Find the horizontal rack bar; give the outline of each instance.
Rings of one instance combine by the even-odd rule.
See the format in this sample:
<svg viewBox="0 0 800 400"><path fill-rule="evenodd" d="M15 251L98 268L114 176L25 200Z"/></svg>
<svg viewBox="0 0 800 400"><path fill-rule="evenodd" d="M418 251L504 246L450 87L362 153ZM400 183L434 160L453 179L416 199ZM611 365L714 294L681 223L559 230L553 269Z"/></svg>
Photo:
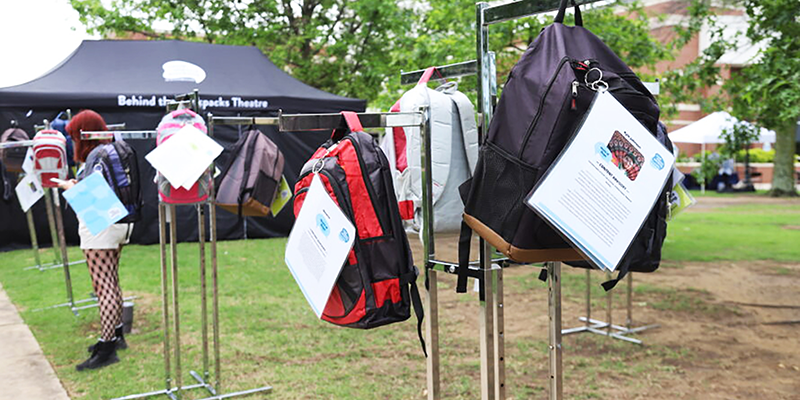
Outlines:
<svg viewBox="0 0 800 400"><path fill-rule="evenodd" d="M279 126L281 131L303 131L337 129L346 129L347 125L342 115L337 113L331 114L300 114L282 115L279 120ZM400 112L396 113L359 113L358 116L361 123L364 128L398 127L419 127L424 121L424 115L418 112Z"/></svg>
<svg viewBox="0 0 800 400"><path fill-rule="evenodd" d="M558 10L560 4L560 0L545 0L541 1L518 1L502 4L487 7L484 11L482 25L488 25L493 24L542 13ZM583 5L596 2L602 0L579 0L575 2L579 5ZM572 8L570 3L568 9Z"/></svg>
<svg viewBox="0 0 800 400"><path fill-rule="evenodd" d="M477 61L475 60L468 61L434 67L439 72L434 74L438 78L450 78L473 75L477 74ZM410 84L418 82L425 70L425 69L406 72L401 72L400 76L402 85Z"/></svg>
<svg viewBox="0 0 800 400"><path fill-rule="evenodd" d="M7 149L23 147L30 147L34 144L32 140L28 140L26 141L19 141L0 143L0 149Z"/></svg>
<svg viewBox="0 0 800 400"><path fill-rule="evenodd" d="M136 131L81 131L81 140L106 140L111 139L118 135L123 139L152 139L156 138L157 132L156 130L140 130Z"/></svg>

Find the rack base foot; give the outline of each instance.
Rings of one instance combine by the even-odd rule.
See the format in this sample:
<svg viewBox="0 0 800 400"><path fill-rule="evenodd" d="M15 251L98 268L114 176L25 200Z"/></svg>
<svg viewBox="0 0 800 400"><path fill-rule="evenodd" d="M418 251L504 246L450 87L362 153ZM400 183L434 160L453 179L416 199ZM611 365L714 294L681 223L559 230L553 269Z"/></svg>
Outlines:
<svg viewBox="0 0 800 400"><path fill-rule="evenodd" d="M580 317L579 320L585 323L587 322L591 325L562 330L562 335L566 335L578 333L587 332L610 337L616 339L636 344L643 344L641 340L628 337L628 335L659 327L659 324L654 324L633 328L628 328L623 326L611 324L612 332L608 330L609 325L607 322L593 319L588 319L585 317Z"/></svg>
<svg viewBox="0 0 800 400"><path fill-rule="evenodd" d="M47 264L40 265L36 265L28 267L22 269L25 270L37 269L42 272L48 270L60 268L63 268L63 264L60 262L56 262ZM86 263L86 260L79 260L68 263L68 266L76 265L79 264Z"/></svg>
<svg viewBox="0 0 800 400"><path fill-rule="evenodd" d="M218 394L216 390L211 384L206 382L196 371L190 371L190 375L199 383L193 385L183 386L180 389L176 387L170 389L130 395L113 399L111 400L131 400L163 395L168 397L173 400L178 400L176 393L179 391L184 391L196 389L205 389L212 396L200 400L220 400L235 397L248 395L263 392L270 392L272 387L268 386L225 394Z"/></svg>
<svg viewBox="0 0 800 400"><path fill-rule="evenodd" d="M78 311L90 308L94 308L99 306L99 303L97 303L97 298L93 297L91 298L75 301L72 303L68 303L70 302L55 305L43 308L31 310L34 312L37 312L52 309L64 307L70 307L70 309L77 317ZM129 297L124 297L122 301L129 301L138 298L137 296L133 296ZM77 306L77 305L91 302L95 302L92 304L81 306Z"/></svg>

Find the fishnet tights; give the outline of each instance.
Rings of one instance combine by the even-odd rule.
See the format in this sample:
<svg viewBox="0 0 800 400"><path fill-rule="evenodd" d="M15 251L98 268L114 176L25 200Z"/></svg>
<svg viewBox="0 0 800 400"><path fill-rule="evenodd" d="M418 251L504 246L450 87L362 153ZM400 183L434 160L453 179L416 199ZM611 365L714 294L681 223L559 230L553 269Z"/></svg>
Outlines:
<svg viewBox="0 0 800 400"><path fill-rule="evenodd" d="M93 288L98 298L102 329L102 340L107 341L113 340L115 336L115 328L121 323L122 311L122 299L121 290L119 285L118 268L121 249L86 249L84 252L91 277Z"/></svg>

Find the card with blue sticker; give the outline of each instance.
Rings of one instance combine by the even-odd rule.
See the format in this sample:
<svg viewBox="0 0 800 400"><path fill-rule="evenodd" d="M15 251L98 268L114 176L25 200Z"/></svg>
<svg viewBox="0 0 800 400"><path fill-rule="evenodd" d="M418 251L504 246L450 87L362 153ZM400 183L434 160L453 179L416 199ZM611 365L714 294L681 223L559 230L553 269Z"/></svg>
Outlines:
<svg viewBox="0 0 800 400"><path fill-rule="evenodd" d="M96 235L121 219L128 215L128 211L117 197L100 172L94 172L63 193L64 197L79 218L88 229L92 235Z"/></svg>

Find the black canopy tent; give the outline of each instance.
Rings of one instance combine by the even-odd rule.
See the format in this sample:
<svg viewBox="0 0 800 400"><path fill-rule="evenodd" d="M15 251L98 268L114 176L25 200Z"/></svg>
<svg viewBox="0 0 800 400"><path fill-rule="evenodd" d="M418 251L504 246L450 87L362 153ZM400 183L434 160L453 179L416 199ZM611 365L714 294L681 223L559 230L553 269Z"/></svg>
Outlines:
<svg viewBox="0 0 800 400"><path fill-rule="evenodd" d="M345 110L364 111L366 101L338 96L311 87L291 77L276 66L255 47L233 46L177 41L130 41L103 40L84 42L62 63L43 76L25 84L0 89L0 132L9 127L11 119L32 136L35 126L67 109L77 112L82 109L92 109L100 113L109 124L125 122L128 130L153 130L165 113L165 103L175 95L199 89L202 113L210 112L217 116L274 116L281 110L286 113L331 113ZM291 186L295 183L301 167L319 145L329 137L328 133L278 133L276 127L257 127L277 144L285 156L285 175ZM142 219L134 228L132 243L149 244L158 242L156 187L152 182L155 172L142 157L155 147L155 140L129 140L138 153L144 188L145 208ZM16 199L6 202L0 201L0 251L30 246L27 225ZM248 237L274 237L287 235L294 220L290 205L276 217L248 218L245 230ZM223 239L238 239L244 236L243 220L222 210L218 213L218 238ZM192 207L178 207L179 241L197 240L196 215ZM214 130L215 139L226 148L235 142L241 133L239 128L218 125ZM33 209L40 242L49 243L44 205L41 200ZM73 212L64 212L68 243L77 244L77 222ZM227 150L218 160L218 165L228 157Z"/></svg>

